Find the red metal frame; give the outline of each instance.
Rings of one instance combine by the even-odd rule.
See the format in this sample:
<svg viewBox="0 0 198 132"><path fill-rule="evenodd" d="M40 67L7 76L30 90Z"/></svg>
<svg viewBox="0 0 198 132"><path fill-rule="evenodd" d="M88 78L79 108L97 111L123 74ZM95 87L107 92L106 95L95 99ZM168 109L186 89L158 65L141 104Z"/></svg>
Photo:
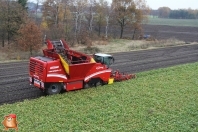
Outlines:
<svg viewBox="0 0 198 132"><path fill-rule="evenodd" d="M130 74L120 73L119 70L117 70L113 73L112 73L111 77L114 78L114 81L118 81L116 82L127 80L134 78L136 78L136 75L134 74Z"/></svg>

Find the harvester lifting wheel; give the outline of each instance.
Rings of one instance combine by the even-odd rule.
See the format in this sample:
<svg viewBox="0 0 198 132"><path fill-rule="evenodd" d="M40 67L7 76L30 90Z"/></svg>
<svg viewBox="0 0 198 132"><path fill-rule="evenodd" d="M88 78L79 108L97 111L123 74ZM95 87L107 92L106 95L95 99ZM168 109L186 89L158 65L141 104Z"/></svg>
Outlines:
<svg viewBox="0 0 198 132"><path fill-rule="evenodd" d="M60 84L58 83L52 83L52 85L51 83L47 89L46 87L46 94L49 95L59 94L61 92L61 88L62 89Z"/></svg>

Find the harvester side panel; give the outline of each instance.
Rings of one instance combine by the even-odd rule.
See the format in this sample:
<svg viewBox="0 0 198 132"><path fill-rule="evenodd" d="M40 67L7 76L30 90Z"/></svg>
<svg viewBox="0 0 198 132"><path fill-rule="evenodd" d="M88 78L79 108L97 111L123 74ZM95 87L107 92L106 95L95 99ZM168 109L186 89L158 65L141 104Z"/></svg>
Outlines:
<svg viewBox="0 0 198 132"><path fill-rule="evenodd" d="M47 71L46 78L45 82L66 82L68 80L68 76L65 72L63 67L62 66L60 62L60 60L53 60L55 61L48 62L47 65Z"/></svg>
<svg viewBox="0 0 198 132"><path fill-rule="evenodd" d="M68 83L67 82L66 89L68 91L69 91L81 89L83 88L83 81L81 80L79 81L75 81Z"/></svg>
<svg viewBox="0 0 198 132"><path fill-rule="evenodd" d="M87 82L92 78L99 78L105 82L107 82L111 75L112 69L107 69L105 65L103 65L100 63L95 63L94 67L91 67L93 68L89 70L84 78L84 81Z"/></svg>
<svg viewBox="0 0 198 132"><path fill-rule="evenodd" d="M30 77L40 80L44 81L46 78L45 74L46 76L46 70L45 68L47 64L45 64L47 63L43 61L38 59L36 56L35 58L33 57L30 58L29 69L29 73ZM33 81L32 79L31 81Z"/></svg>
<svg viewBox="0 0 198 132"><path fill-rule="evenodd" d="M87 82L91 79L94 78L99 78L104 82L108 82L110 77L111 73L112 70L108 69L107 70L103 70L95 72L96 73L88 74L84 79L84 81Z"/></svg>
<svg viewBox="0 0 198 132"><path fill-rule="evenodd" d="M79 64L71 65L69 66L70 74L70 78L74 79L75 78L84 78L88 72L92 69L93 69L93 67L97 64L95 63L81 63L83 64Z"/></svg>

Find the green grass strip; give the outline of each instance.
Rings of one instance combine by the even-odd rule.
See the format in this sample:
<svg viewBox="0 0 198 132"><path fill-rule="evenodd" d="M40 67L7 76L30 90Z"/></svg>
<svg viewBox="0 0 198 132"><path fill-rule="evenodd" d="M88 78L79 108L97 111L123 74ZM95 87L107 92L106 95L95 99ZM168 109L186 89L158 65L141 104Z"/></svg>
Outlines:
<svg viewBox="0 0 198 132"><path fill-rule="evenodd" d="M198 19L171 19L159 18L155 18L149 17L148 19L148 23L146 24L155 25L161 25L176 26L181 26L194 27L198 27Z"/></svg>

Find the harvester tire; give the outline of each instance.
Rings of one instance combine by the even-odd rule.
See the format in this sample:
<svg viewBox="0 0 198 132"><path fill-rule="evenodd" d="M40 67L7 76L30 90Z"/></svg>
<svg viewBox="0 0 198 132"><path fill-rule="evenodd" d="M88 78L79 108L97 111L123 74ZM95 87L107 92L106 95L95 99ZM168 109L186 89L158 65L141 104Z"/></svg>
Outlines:
<svg viewBox="0 0 198 132"><path fill-rule="evenodd" d="M51 83L47 89L46 90L46 94L49 95L59 94L61 92L62 88L61 89L61 84L57 83Z"/></svg>
<svg viewBox="0 0 198 132"><path fill-rule="evenodd" d="M95 84L95 87L102 86L103 84L102 80L99 79Z"/></svg>
<svg viewBox="0 0 198 132"><path fill-rule="evenodd" d="M90 86L88 83L84 83L84 87L82 88L86 89L91 87Z"/></svg>

